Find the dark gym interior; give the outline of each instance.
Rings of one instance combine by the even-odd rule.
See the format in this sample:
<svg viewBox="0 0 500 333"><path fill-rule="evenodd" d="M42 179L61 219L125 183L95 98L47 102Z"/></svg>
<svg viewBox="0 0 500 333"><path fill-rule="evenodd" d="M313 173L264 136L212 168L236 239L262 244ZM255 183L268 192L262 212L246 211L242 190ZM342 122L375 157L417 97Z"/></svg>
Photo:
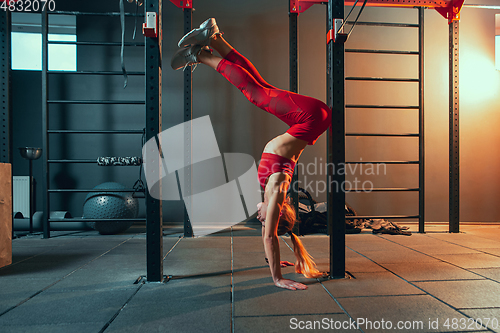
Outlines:
<svg viewBox="0 0 500 333"><path fill-rule="evenodd" d="M0 332L285 332L290 331L389 332L500 332L500 184L498 151L500 112L500 8L497 0L389 1L375 0L359 1L344 30L348 30L361 9L359 20L342 49L343 61L330 61L333 40L327 42L328 9L342 0L206 1L47 1L47 21L40 9L20 10L21 0L16 5L2 2L2 128L0 222ZM283 276L306 284L308 290L290 291L274 287L265 258L261 229L254 207L246 208L246 218L200 238L190 227L183 199L155 200L149 195L145 171L140 161L147 140L184 122L209 116L220 153L242 153L258 162L266 142L287 130L286 124L258 109L214 70L201 64L194 70L171 70L170 60L189 23L193 29L210 16L216 18L225 39L253 62L267 82L326 102L339 94L345 97L341 115L346 130L336 137L334 127L304 151L297 169L299 186L306 189L317 204L333 200L326 185L329 143L344 143L343 168L335 171L345 179L345 200L362 219L326 216L321 227L309 226L303 217L296 232L320 269L330 275L309 280L288 267L282 269ZM142 28L148 11L161 18L156 37L144 37ZM281 260L295 261L290 236L280 236ZM211 189L216 178L198 176L193 170L193 191ZM346 70L339 92L327 89L337 68ZM67 59L49 61L58 54L73 61L74 69L50 69ZM39 68L16 68L30 64L21 55L43 59ZM125 166L104 166L110 157L125 157ZM51 35L74 36L74 42L53 42ZM36 159L28 160L25 147L40 148ZM185 135L170 144L190 150ZM21 48L18 37L30 34L37 37ZM388 229L374 229L379 220L394 222ZM32 193L23 191L22 179L31 181ZM348 221L366 221L350 231ZM163 188L163 198L180 192ZM461 11L453 18L441 9ZM354 3L345 1L344 18ZM47 43L48 62L41 56Z"/></svg>

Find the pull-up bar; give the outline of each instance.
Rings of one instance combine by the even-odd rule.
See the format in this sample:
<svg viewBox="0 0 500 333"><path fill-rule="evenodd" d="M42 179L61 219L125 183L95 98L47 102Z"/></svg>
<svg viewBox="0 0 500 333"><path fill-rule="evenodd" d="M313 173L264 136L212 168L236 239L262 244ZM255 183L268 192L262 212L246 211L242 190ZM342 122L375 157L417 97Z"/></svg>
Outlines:
<svg viewBox="0 0 500 333"><path fill-rule="evenodd" d="M460 11L464 4L464 0L389 0L366 0L366 6L375 7L421 7L432 8L434 9L451 23L453 21L460 19ZM311 0L290 0L290 13L295 13L299 14L305 11L315 4L322 4L326 3L325 1ZM362 5L362 1L346 0L343 2L345 6Z"/></svg>

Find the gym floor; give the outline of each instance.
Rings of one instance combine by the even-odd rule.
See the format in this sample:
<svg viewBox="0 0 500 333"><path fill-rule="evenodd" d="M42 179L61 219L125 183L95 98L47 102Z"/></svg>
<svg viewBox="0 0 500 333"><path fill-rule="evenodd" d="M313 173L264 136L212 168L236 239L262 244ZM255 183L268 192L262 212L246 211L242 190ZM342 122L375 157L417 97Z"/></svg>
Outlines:
<svg viewBox="0 0 500 333"><path fill-rule="evenodd" d="M41 332L265 332L307 331L398 332L500 332L500 224L462 224L459 234L447 233L447 225L427 224L425 234L416 233L417 226L408 224L413 235L375 235L366 229L360 234L346 235L346 269L352 277L338 280L311 280L295 274L293 267L283 268L284 276L306 283L309 289L303 291L289 291L273 286L266 263L258 224L235 225L232 230L201 238L180 238L179 228L166 228L164 240L164 272L171 279L164 283L133 283L146 273L146 242L143 228L134 226L122 235L103 236L94 231L80 232L55 232L52 238L43 240L40 233L13 239L13 264L0 269L0 325L2 333ZM309 235L301 238L306 247L314 257L320 270L327 270L329 257L328 237L324 235ZM293 261L293 252L288 249L289 237L280 239L283 260Z"/></svg>

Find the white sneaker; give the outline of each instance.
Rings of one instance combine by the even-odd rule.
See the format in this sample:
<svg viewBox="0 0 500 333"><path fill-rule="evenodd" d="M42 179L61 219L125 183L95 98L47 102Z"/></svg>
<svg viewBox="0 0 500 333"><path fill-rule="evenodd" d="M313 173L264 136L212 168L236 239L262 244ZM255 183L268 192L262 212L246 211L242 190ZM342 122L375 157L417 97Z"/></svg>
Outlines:
<svg viewBox="0 0 500 333"><path fill-rule="evenodd" d="M207 46L199 45L189 45L191 46L186 46L177 51L173 56L171 60L171 65L172 69L177 70L183 68L184 71L188 66L193 66L192 71L197 67L195 66L201 62L197 58L200 53L204 50L211 52L211 51Z"/></svg>
<svg viewBox="0 0 500 333"><path fill-rule="evenodd" d="M181 38L182 39L178 42L178 46L180 47L197 44L199 45L208 46L212 37L216 34L220 33L218 27L214 18L210 18L201 24L199 28L194 29Z"/></svg>

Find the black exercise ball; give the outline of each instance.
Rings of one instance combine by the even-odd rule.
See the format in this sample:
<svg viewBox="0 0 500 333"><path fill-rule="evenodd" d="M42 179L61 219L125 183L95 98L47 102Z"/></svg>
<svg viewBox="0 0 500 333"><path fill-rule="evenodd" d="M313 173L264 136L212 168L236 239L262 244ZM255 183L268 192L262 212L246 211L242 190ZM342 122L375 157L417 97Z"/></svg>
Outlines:
<svg viewBox="0 0 500 333"><path fill-rule="evenodd" d="M98 231L100 234L107 235L120 233L125 231L131 227L134 222L126 221L105 221L105 219L116 219L137 218L139 210L138 198L133 197L133 192L102 192L96 191L88 194L83 205L83 217L91 219L103 219L103 221L95 222L88 222L89 226ZM126 187L121 184L113 182L108 182L95 186L93 190L106 190L125 189Z"/></svg>

